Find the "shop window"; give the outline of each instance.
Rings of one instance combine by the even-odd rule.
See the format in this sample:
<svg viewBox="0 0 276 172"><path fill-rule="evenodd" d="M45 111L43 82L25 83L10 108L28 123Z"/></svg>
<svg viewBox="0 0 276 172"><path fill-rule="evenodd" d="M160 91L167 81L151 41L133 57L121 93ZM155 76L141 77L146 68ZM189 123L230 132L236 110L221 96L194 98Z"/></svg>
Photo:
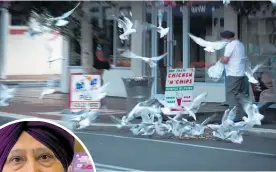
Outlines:
<svg viewBox="0 0 276 172"><path fill-rule="evenodd" d="M104 26L103 28L110 43L110 48L109 55L110 53L111 63L116 67L131 67L131 59L120 56L120 51L117 50L120 49L130 49L131 47L131 35L130 38L128 41L122 41L119 39L119 35L123 33L123 30L119 28L118 29L118 25L117 20L111 15L115 15L116 17L116 11L120 11L121 10L125 12L126 10L130 10L130 7L120 7L122 8L116 10L115 8L109 7L105 7L104 9L103 7L104 19L105 17L103 24L104 22Z"/></svg>
<svg viewBox="0 0 276 172"><path fill-rule="evenodd" d="M115 45L116 53L114 54L113 61L114 66L119 67L131 67L131 59L120 56L120 51L117 50L120 49L131 49L131 37L130 35L129 40L122 40L118 37L123 33L123 29L119 28L118 29L118 25L117 21L114 21L114 26L117 27L113 30L115 31L114 38L116 42L115 41ZM120 7L119 10L119 15L122 11L123 14L131 19L129 15L129 11L131 11L131 7Z"/></svg>
<svg viewBox="0 0 276 172"><path fill-rule="evenodd" d="M223 31L224 22L223 17L223 8L214 8L211 2L210 3L206 3L193 6L189 9L190 15L190 33L196 36L204 39L209 41L213 41L220 40L220 36L219 35L221 31ZM207 72L208 68L208 64L216 62L223 54L223 50L217 51L213 53L206 52L202 47L197 44L190 38L190 63L188 67L195 68L195 82L205 82L209 83L215 82L208 76ZM222 78L217 83L224 83L224 77L220 77Z"/></svg>
<svg viewBox="0 0 276 172"><path fill-rule="evenodd" d="M27 26L28 24L28 17L27 15L19 14L13 14L15 15L11 15L11 25L14 26Z"/></svg>
<svg viewBox="0 0 276 172"><path fill-rule="evenodd" d="M251 85L253 96L256 102L268 102L272 100L271 97L276 96L273 93L273 88L275 83L273 83L273 79L276 75L273 75L273 64L276 58L275 56L276 50L276 16L273 16L273 10L269 10L275 8L271 5L267 10L266 6L261 7L260 11L250 14L246 17L243 17L240 22L241 24L240 30L241 34L241 39L244 43L246 47L247 55L250 60L253 67L261 62L265 61L265 63L255 74L255 78L259 79L259 86L252 84ZM264 9L266 12L263 14Z"/></svg>

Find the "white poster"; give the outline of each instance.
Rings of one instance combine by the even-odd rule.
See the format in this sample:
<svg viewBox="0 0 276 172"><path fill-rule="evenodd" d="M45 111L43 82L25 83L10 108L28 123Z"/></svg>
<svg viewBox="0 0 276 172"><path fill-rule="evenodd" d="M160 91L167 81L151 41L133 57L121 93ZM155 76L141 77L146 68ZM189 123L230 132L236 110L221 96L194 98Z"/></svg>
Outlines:
<svg viewBox="0 0 276 172"><path fill-rule="evenodd" d="M194 68L190 68L186 69L170 69L167 75L166 82L165 99L167 103L176 108L170 110L183 110L183 106L188 106L192 103L193 99L194 81L194 77L195 69Z"/></svg>
<svg viewBox="0 0 276 172"><path fill-rule="evenodd" d="M100 101L95 101L87 92L87 91L96 90L100 88L101 86L101 82L100 75L88 75L72 74L71 77L70 88L70 92L69 105L71 110L76 111L82 110L88 107L92 110L95 110L100 109L101 104Z"/></svg>

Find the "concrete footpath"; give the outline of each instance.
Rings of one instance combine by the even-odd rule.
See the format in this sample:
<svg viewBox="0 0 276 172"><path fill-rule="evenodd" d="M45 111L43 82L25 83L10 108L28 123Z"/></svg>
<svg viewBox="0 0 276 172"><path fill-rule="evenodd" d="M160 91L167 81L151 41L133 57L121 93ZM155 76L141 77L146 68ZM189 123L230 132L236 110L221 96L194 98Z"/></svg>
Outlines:
<svg viewBox="0 0 276 172"><path fill-rule="evenodd" d="M47 96L42 100L38 98L41 92L41 88L21 88L16 94L15 98L11 102L10 106L4 107L0 107L0 121L3 117L7 118L18 119L33 117L37 117L57 121L61 121L62 116L60 112L68 108L68 94L60 94L60 93ZM100 119L89 129L93 130L97 130L100 128L111 129L117 127L111 119L109 115L113 115L119 118L127 114L126 107L126 99L124 98L107 97L104 101L105 108L101 109L101 114ZM216 113L217 115L213 122L214 123L219 123L221 119L223 113L227 107L225 106L220 106L220 104L208 103L201 108L197 116L199 122ZM271 117L271 124L265 124L257 128L257 127L244 133L248 135L253 135L263 137L276 138L276 124ZM274 118L276 115L276 113L272 111L270 113ZM137 118L137 123L139 120Z"/></svg>

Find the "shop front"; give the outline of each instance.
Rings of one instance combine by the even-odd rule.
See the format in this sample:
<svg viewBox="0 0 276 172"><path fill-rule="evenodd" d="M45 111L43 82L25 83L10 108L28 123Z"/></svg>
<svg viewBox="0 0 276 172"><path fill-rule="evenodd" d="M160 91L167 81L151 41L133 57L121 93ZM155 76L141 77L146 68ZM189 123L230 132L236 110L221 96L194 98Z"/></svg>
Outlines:
<svg viewBox="0 0 276 172"><path fill-rule="evenodd" d="M276 56L275 57L276 49L276 21L275 23L276 15L276 8L270 3L264 3L260 7L260 8L252 10L247 16L245 16L240 19L240 36L246 47L246 51L249 58L253 67L258 64L263 63L265 64L256 72L256 76L261 84L251 84L249 88L250 88L251 97L253 101L262 103L269 102L276 102L275 87L275 67L273 69L273 65L275 66L275 62ZM273 75L274 77L274 83L273 80Z"/></svg>
<svg viewBox="0 0 276 172"><path fill-rule="evenodd" d="M119 38L120 31L115 20L107 18L112 14L118 14L120 10L126 9L130 9L132 13L132 20L138 20L142 22L148 22L157 25L158 23L157 10L147 3L140 1L133 1L129 2L118 2L119 4L116 8L107 6L99 6L94 15L98 21L98 25L105 30L110 41L113 45L112 50L113 69L105 72L104 77L105 82L110 82L113 89L108 89L108 96L126 97L125 89L121 77L144 76L155 76L153 90L153 95L158 94L164 94L167 70L178 68L195 68L195 84L194 97L203 92L208 92L209 96L207 98L208 102L225 102L225 82L223 77L219 82L214 82L208 77L206 64L214 62L223 55L223 51L212 53L205 52L202 48L193 42L188 35L189 32L204 39L211 40L218 40L220 31L226 29L231 30L237 33L238 29L238 22L237 13L229 7L224 7L222 2L194 2L187 5L167 6L164 11L162 26L170 28L168 35L162 38L156 31L139 31L131 36L130 42L122 42ZM152 69L146 64L139 60L129 59L120 56L117 50L120 48L128 48L136 54L148 57L161 55L167 52L168 54L164 59L160 61L157 68ZM80 69L81 71L79 53L76 53L80 48L78 44L73 42L70 46L71 54L70 68L78 73Z"/></svg>
<svg viewBox="0 0 276 172"><path fill-rule="evenodd" d="M160 62L157 68L151 70L152 76L157 76L154 83L153 94L164 94L166 80L165 80L167 72L171 69L180 68L195 68L195 73L194 96L196 96L203 92L208 92L207 102L225 102L225 81L224 77L217 82L213 82L207 75L207 65L216 61L223 55L223 51L218 51L214 53L209 53L203 50L204 49L189 39L188 33L191 33L204 39L209 40L220 40L219 33L225 29L231 30L237 33L237 26L238 21L236 12L229 7L224 7L221 2L196 2L190 3L186 6L167 6L163 16L163 27L169 27L170 29L169 34L164 38L159 39L159 34L153 31L146 36L147 39L146 44L146 56L155 56L163 54L167 52L168 54L166 58ZM148 5L147 10L147 22L157 25L157 10Z"/></svg>

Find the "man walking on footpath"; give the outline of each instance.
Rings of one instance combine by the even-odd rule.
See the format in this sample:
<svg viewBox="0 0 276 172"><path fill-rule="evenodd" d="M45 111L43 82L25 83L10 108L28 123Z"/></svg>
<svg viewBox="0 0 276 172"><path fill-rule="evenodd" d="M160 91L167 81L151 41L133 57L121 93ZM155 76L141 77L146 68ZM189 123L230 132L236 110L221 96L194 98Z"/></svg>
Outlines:
<svg viewBox="0 0 276 172"><path fill-rule="evenodd" d="M225 64L226 80L226 98L227 102L229 105L229 109L232 109L235 105L237 109L237 110L235 122L239 121L241 120L243 115L244 115L244 111L242 105L242 99L245 98L246 87L245 78L246 78L245 73L246 59L245 52L245 48L242 42L238 40L234 39L235 35L236 34L230 31L224 31L220 33L221 38L225 41L230 42L225 46L224 56L220 58L220 61Z"/></svg>

